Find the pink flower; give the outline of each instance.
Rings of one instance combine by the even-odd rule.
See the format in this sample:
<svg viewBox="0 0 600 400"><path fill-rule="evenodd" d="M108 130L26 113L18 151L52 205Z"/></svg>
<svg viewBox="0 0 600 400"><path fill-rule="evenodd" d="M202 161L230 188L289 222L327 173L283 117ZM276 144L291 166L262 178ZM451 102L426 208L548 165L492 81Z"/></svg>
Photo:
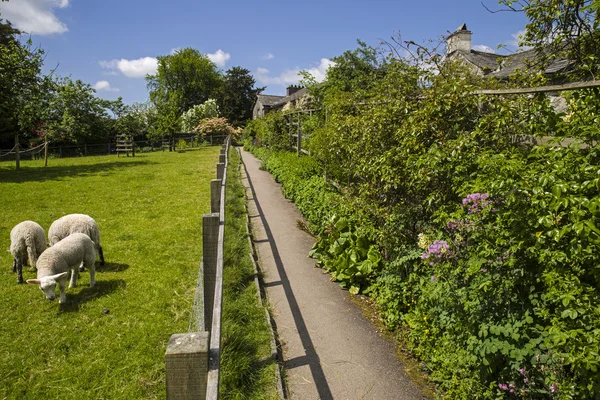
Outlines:
<svg viewBox="0 0 600 400"><path fill-rule="evenodd" d="M500 390L507 391L508 389L508 385L504 384L498 384L498 388L499 386Z"/></svg>
<svg viewBox="0 0 600 400"><path fill-rule="evenodd" d="M550 390L552 393L556 392L557 388L556 385L552 385L550 388Z"/></svg>

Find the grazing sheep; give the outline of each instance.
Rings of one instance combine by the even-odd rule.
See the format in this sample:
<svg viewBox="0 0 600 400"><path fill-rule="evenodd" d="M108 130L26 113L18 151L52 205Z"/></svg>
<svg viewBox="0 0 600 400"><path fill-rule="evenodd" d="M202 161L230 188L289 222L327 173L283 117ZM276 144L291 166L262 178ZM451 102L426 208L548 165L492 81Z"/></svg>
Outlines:
<svg viewBox="0 0 600 400"><path fill-rule="evenodd" d="M86 235L82 233L73 233L53 246L49 248L38 258L37 267L37 279L31 279L27 280L27 284L38 284L48 300L54 300L55 296L56 284L59 284L60 292L59 303L66 303L66 298L65 289L67 277L70 271L71 275L69 287L74 287L79 273L78 268L82 263L89 268L90 274L90 287L93 287L95 283L95 271L96 247L93 241Z"/></svg>
<svg viewBox="0 0 600 400"><path fill-rule="evenodd" d="M100 241L100 232L97 224L94 219L87 215L83 214L70 214L60 218L52 223L49 229L48 234L50 245L53 246L61 240L74 233L83 233L90 237L93 242L95 243L96 249L100 257L100 265L104 265L105 262L102 247ZM80 271L83 271L85 267L81 266Z"/></svg>
<svg viewBox="0 0 600 400"><path fill-rule="evenodd" d="M28 258L31 267L36 268L37 259L47 247L44 229L38 223L31 221L23 221L15 226L11 231L10 236L11 242L9 250L13 257L12 273L17 272L17 283L23 283L22 266L26 263Z"/></svg>

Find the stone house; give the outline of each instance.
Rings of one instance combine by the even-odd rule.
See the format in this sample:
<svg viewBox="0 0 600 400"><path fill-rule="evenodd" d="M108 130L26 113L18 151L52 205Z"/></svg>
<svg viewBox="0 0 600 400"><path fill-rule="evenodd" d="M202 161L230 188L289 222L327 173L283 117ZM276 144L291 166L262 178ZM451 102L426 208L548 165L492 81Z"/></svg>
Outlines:
<svg viewBox="0 0 600 400"><path fill-rule="evenodd" d="M295 85L291 85L286 88L286 96L267 95L259 94L253 109L253 119L262 117L272 110L286 110L304 105L309 101L308 89Z"/></svg>
<svg viewBox="0 0 600 400"><path fill-rule="evenodd" d="M476 73L483 76L495 77L499 79L507 79L509 75L518 69L525 70L530 69L539 59L538 53L533 49L516 53L509 55L503 55L475 50L471 49L471 44L472 32L468 30L466 24L462 24L458 29L447 37L447 56L448 60L460 60L463 64L468 66ZM554 81L561 81L561 73L565 72L571 68L573 64L569 60L559 59L551 62L545 69L545 74Z"/></svg>

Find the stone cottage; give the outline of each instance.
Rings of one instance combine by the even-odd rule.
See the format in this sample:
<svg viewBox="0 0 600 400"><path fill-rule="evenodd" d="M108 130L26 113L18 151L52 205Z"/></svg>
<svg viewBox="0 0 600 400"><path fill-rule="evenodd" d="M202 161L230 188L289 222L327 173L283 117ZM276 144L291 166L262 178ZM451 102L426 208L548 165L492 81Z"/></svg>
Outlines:
<svg viewBox="0 0 600 400"><path fill-rule="evenodd" d="M253 109L253 119L262 117L272 110L286 110L304 105L309 101L308 89L295 85L291 85L286 88L286 96L267 95L259 94Z"/></svg>

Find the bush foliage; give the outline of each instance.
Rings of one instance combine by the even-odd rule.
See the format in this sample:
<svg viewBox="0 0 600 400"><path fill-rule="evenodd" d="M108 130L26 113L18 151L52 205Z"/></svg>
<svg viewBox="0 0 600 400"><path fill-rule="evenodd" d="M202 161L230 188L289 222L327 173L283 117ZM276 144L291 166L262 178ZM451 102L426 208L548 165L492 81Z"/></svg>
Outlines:
<svg viewBox="0 0 600 400"><path fill-rule="evenodd" d="M566 94L568 112L556 113L545 95L477 97L473 90L496 87L499 83L474 76L463 66L447 63L431 69L431 64L409 63L402 60L378 57L376 52L362 44L358 50L337 57L324 83L310 87L315 103L328 112L312 117L309 144L312 156L297 158L295 154L277 151L290 147L281 114L273 112L249 125L246 133L259 148L256 152L306 217L319 240L312 253L331 276L353 292L368 292L378 304L383 319L430 368L432 379L440 384L441 393L453 398L596 398L600 390L600 264L598 259L600 239L600 154L598 150L600 94L596 88ZM538 85L544 82L543 75L515 76L506 85ZM340 191L325 182L324 175L341 185Z"/></svg>

